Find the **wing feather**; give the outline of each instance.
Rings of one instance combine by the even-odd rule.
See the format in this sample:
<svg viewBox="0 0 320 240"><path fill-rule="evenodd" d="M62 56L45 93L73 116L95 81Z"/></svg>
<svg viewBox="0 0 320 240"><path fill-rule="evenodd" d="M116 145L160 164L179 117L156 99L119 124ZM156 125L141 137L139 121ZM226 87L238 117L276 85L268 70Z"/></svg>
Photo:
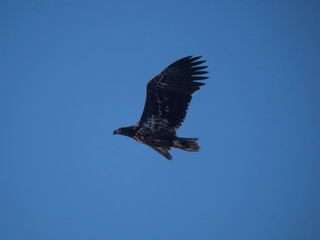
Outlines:
<svg viewBox="0 0 320 240"><path fill-rule="evenodd" d="M138 123L139 125L156 127L149 124L151 120L157 123L157 129L160 131L165 131L174 133L181 125L185 118L189 104L192 98L192 94L201 88L199 87L205 84L205 83L197 81L207 79L208 77L199 75L207 74L207 71L200 71L208 67L206 66L198 66L206 62L203 60L197 61L201 57L196 57L188 56L177 61L170 65L150 81L147 83L147 94L144 109L140 120Z"/></svg>
<svg viewBox="0 0 320 240"><path fill-rule="evenodd" d="M169 160L172 160L172 156L170 154L168 150L170 150L170 148L160 147L151 147L158 152Z"/></svg>

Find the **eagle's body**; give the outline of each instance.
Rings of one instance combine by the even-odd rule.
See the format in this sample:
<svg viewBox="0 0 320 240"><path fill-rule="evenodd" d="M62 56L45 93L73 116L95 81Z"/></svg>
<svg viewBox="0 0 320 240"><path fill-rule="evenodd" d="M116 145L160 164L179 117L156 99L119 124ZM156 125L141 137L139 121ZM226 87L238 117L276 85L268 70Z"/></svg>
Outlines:
<svg viewBox="0 0 320 240"><path fill-rule="evenodd" d="M207 68L206 66L198 66L206 61L196 61L201 57L192 57L190 56L176 61L151 80L147 85L147 95L143 113L139 122L133 126L121 128L114 131L113 134L121 134L132 138L153 148L168 159L173 159L168 151L172 147L194 152L199 150L199 146L196 142L197 138L180 138L176 136L176 131L181 125L186 115L187 110L192 97L191 95L201 87L204 83L197 81L209 78L204 76L198 76L209 72L200 70Z"/></svg>

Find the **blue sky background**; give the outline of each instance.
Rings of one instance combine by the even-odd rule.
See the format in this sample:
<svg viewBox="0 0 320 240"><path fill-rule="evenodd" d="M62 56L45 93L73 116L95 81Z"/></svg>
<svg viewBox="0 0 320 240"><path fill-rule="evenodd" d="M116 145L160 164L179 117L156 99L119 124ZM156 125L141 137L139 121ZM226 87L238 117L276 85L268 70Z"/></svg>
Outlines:
<svg viewBox="0 0 320 240"><path fill-rule="evenodd" d="M27 239L218 239L266 239L320 239L320 88L319 1L169 1L0 1L0 101L1 107L0 196L0 240ZM184 137L199 137L200 153L171 150L174 161L169 161L153 150L126 137L112 135L113 129L134 124L139 120L145 102L145 86L149 80L174 61L189 55L202 55L207 61L210 73L206 85L195 94L186 119L178 135Z"/></svg>

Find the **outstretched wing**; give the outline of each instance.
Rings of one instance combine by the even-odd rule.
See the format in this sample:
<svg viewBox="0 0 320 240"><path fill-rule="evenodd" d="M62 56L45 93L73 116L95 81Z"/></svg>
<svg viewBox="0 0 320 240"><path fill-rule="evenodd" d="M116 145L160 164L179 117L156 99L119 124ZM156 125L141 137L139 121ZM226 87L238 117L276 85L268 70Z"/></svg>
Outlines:
<svg viewBox="0 0 320 240"><path fill-rule="evenodd" d="M201 75L209 73L206 71L201 71L208 66L198 66L206 61L198 61L199 57L194 57L190 56L181 59L173 63L150 81L147 83L147 95L143 113L139 122L138 123L140 127L148 128L152 130L152 132L170 132L174 133L181 125L186 115L189 104L192 98L192 94L199 89L204 83L198 81L209 78Z"/></svg>

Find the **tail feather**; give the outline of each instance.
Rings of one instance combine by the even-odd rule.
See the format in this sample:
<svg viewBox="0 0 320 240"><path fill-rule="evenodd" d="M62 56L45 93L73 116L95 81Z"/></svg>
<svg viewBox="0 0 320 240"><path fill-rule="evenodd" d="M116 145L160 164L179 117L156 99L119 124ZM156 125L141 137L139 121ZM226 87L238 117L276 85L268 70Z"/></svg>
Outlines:
<svg viewBox="0 0 320 240"><path fill-rule="evenodd" d="M198 152L200 148L197 142L198 138L178 138L175 140L173 140L173 147L176 148L192 152Z"/></svg>

